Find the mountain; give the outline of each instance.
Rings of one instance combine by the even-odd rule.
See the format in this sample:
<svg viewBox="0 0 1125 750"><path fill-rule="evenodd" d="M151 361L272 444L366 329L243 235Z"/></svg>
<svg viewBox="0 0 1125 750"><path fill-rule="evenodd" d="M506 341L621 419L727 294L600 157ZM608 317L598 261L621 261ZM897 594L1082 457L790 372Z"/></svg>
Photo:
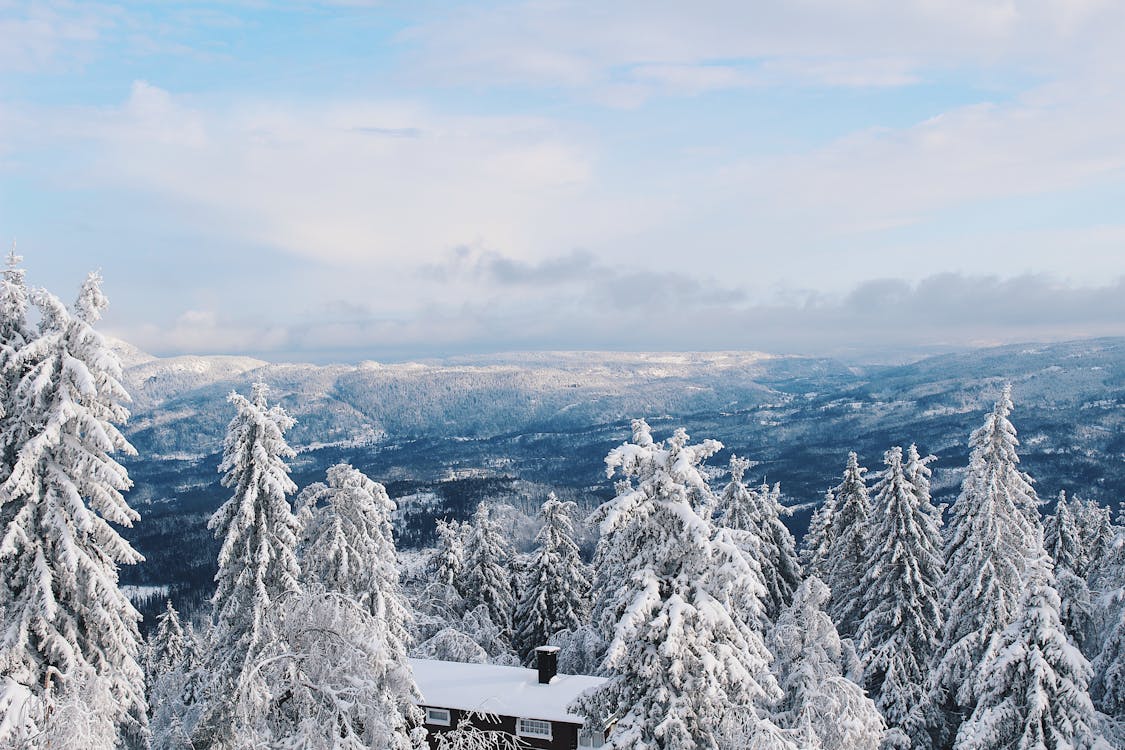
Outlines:
<svg viewBox="0 0 1125 750"><path fill-rule="evenodd" d="M126 433L141 454L128 465L136 486L130 497L144 517L131 536L149 561L122 574L130 584L171 586L198 598L209 589L215 544L204 527L206 518L228 494L218 483L218 455L231 411L225 396L262 379L298 421L289 438L300 453L292 468L300 486L320 480L329 465L345 459L386 484L401 506L397 529L404 547L428 542L435 514L462 517L480 499L503 500L530 513L550 487L590 507L609 492L602 461L607 451L628 437L630 418L646 416L659 435L682 425L696 438L717 437L728 449L710 461L717 478L731 451L759 462L750 472L762 480L780 481L788 504L797 508L789 523L800 533L810 510L841 472L848 450L855 450L872 470L879 468L885 448L917 441L921 451L936 454L934 490L939 502L953 499L968 455L967 440L1006 381L1012 381L1025 468L1036 480L1041 497L1052 498L1060 488L1115 505L1125 492L1125 338L1011 346L937 356L894 367L860 367L829 359L732 352L683 354L591 352L518 353L417 363L336 365L274 364L243 357L153 357L123 347L124 379L136 402ZM516 512L511 519L517 542L533 530Z"/></svg>

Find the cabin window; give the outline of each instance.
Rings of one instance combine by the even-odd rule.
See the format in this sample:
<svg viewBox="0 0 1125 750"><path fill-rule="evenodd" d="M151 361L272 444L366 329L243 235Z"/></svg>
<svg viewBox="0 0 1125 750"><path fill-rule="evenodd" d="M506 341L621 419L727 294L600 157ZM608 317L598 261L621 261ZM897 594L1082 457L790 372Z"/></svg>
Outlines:
<svg viewBox="0 0 1125 750"><path fill-rule="evenodd" d="M451 726L451 718L449 709L433 708L426 708L426 723L431 725L446 726Z"/></svg>
<svg viewBox="0 0 1125 750"><path fill-rule="evenodd" d="M546 739L552 739L552 726L550 722L541 720L524 718L517 719L517 735L523 737L528 737Z"/></svg>
<svg viewBox="0 0 1125 750"><path fill-rule="evenodd" d="M579 734L578 748L602 748L604 745L605 733L594 729L583 728Z"/></svg>

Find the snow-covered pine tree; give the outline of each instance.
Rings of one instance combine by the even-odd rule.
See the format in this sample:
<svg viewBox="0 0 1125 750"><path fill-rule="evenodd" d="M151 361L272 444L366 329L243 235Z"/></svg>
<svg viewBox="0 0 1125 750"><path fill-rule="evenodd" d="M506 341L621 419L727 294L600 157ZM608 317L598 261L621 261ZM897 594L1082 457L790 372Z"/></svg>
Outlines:
<svg viewBox="0 0 1125 750"><path fill-rule="evenodd" d="M802 540L799 558L805 578L815 576L819 578L827 575L833 539L833 518L836 507L836 498L832 490L827 490L821 504L811 516L808 530Z"/></svg>
<svg viewBox="0 0 1125 750"><path fill-rule="evenodd" d="M1094 577L1094 589L1102 606L1099 619L1105 623L1105 632L1099 652L1093 663L1093 678L1091 693L1099 709L1121 721L1125 721L1125 525L1125 518L1119 517L1118 523L1114 524L1115 535L1107 547L1105 557L1097 567Z"/></svg>
<svg viewBox="0 0 1125 750"><path fill-rule="evenodd" d="M863 616L862 582L868 567L867 553L871 504L865 476L867 469L860 466L855 452L850 452L841 483L830 491L835 498L835 510L833 515L830 552L828 556L827 577L825 581L832 593L829 613L836 625L841 636L850 637L854 635Z"/></svg>
<svg viewBox="0 0 1125 750"><path fill-rule="evenodd" d="M755 580L757 592L746 606L736 606L731 610L733 615L746 621L747 625L763 632L771 624L765 604L768 594L765 567L774 570L768 559L768 548L762 537L762 517L755 491L745 483L745 472L752 465L748 459L732 455L729 464L730 480L723 490L717 503L707 503L705 507L713 511L708 518L713 521L717 519L726 538L739 549ZM774 591L778 588L775 581Z"/></svg>
<svg viewBox="0 0 1125 750"><path fill-rule="evenodd" d="M830 599L830 591L817 577L806 578L797 590L791 605L783 611L770 635L769 646L774 656L774 667L784 698L777 708L776 721L785 728L812 733L812 742L806 736L801 748L815 746L827 750L877 750L884 735L885 724L873 701L864 694L864 689L843 675L845 655L836 627L823 609Z"/></svg>
<svg viewBox="0 0 1125 750"><path fill-rule="evenodd" d="M751 465L748 460L733 455L730 464L731 478L717 503L723 527L736 533L731 536L753 567L756 562L765 592L763 603L765 616L771 623L790 601L801 578L801 572L792 535L781 520L780 487L776 483L772 488L764 482L757 490L747 486L744 479L745 470Z"/></svg>
<svg viewBox="0 0 1125 750"><path fill-rule="evenodd" d="M490 618L500 629L506 639L512 638L512 617L514 606L511 582L507 564L512 554L510 546L499 525L492 519L488 506L482 502L477 506L465 543L465 562L463 572L465 604L468 611L482 604L487 608Z"/></svg>
<svg viewBox="0 0 1125 750"><path fill-rule="evenodd" d="M304 530L306 556L300 561L303 580L308 584L319 583L329 592L341 594L352 599L378 621L390 659L401 662L408 650L410 611L401 591L396 553L390 517L395 508L384 487L348 464L340 463L328 469L327 480L310 499L314 508Z"/></svg>
<svg viewBox="0 0 1125 750"><path fill-rule="evenodd" d="M437 546L431 560L431 568L438 583L458 589L461 583L461 575L464 568L464 530L458 521L436 520Z"/></svg>
<svg viewBox="0 0 1125 750"><path fill-rule="evenodd" d="M205 692L207 675L202 668L203 640L196 633L191 621L182 628L182 656L171 669L156 677L150 687L149 700L152 711L150 722L152 737L151 750L195 750L191 737L191 728L195 726L201 706L199 702Z"/></svg>
<svg viewBox="0 0 1125 750"><path fill-rule="evenodd" d="M549 638L559 631L576 630L586 623L589 617L590 573L582 559L574 537L573 517L578 505L558 500L554 493L550 493L541 508L542 527L536 537L538 545L532 556L523 589L523 595L516 612L516 622L518 626L517 642L521 656L526 659L533 649L547 644Z"/></svg>
<svg viewBox="0 0 1125 750"><path fill-rule="evenodd" d="M19 350L10 366L22 374L10 395L11 415L8 436L18 448L10 473L0 487L0 518L5 519L0 538L0 564L4 571L0 585L0 612L5 625L0 641L0 672L43 698L49 689L71 701L91 700L84 710L100 712L127 747L143 744L147 730L144 673L138 661L142 641L138 630L139 614L118 587L118 564L135 564L143 559L118 533L112 524L129 527L139 518L121 494L132 485L126 470L112 455L136 453L115 425L126 421L128 396L120 382L121 372L117 357L93 326L108 303L100 288L100 275L89 274L71 311L47 291L37 290L30 295L41 315L39 335ZM64 712L52 712L50 720L57 723ZM80 682L87 687L81 693L71 689Z"/></svg>
<svg viewBox="0 0 1125 750"><path fill-rule="evenodd" d="M904 476L913 488L919 504L919 508L932 517L939 528L943 525L942 514L942 509L933 505L931 490L932 471L928 465L938 459L933 455L921 457L916 445L912 443L907 450L904 460Z"/></svg>
<svg viewBox="0 0 1125 750"><path fill-rule="evenodd" d="M157 616L155 628L150 635L145 654L145 665L146 685L150 694L158 678L170 672L181 664L185 656L185 637L178 613L169 598L166 602L166 610Z"/></svg>
<svg viewBox="0 0 1125 750"><path fill-rule="evenodd" d="M7 478L16 460L19 447L19 438L25 431L17 428L21 416L14 407L12 400L19 382L30 363L19 359L19 352L37 335L27 320L30 303L30 296L25 283L25 271L19 267L22 257L16 255L13 248L7 258L7 267L0 278L0 483ZM3 515L4 509L0 507L0 524L6 525L8 519Z"/></svg>
<svg viewBox="0 0 1125 750"><path fill-rule="evenodd" d="M1092 566L1093 556L1081 537L1076 516L1073 512L1065 492L1060 491L1056 504L1055 512L1044 519L1044 534L1046 550L1054 564L1056 588L1060 598L1060 617L1070 638L1085 654L1095 641L1095 615L1093 598L1085 576Z"/></svg>
<svg viewBox="0 0 1125 750"><path fill-rule="evenodd" d="M797 556L795 539L780 517L786 512L780 501L781 495L780 483L775 483L771 486L764 482L756 493L761 521L761 533L768 565L763 564L763 576L766 583L766 598L764 602L767 615L771 620L775 620L780 611L791 603L794 594L802 579L801 566Z"/></svg>
<svg viewBox="0 0 1125 750"><path fill-rule="evenodd" d="M620 471L617 495L594 512L601 532L595 560L595 621L608 645L601 670L611 681L581 699L575 709L596 721L618 716L609 747L637 750L692 750L718 747L732 717L751 727L768 726L768 707L781 696L769 666L770 656L760 634L746 623L758 619L731 617L731 602L754 601L761 587L738 547L697 513L692 499L711 493L698 466L722 447L713 439L693 446L681 428L667 442L655 442L645 420L633 421L633 439L610 452L606 459L608 477Z"/></svg>
<svg viewBox="0 0 1125 750"><path fill-rule="evenodd" d="M1097 569L1104 563L1110 551L1110 546L1115 537L1116 529L1113 523L1111 510L1094 500L1090 500L1075 496L1067 501L1076 526L1084 555L1080 558L1081 563L1074 573L1089 580L1095 577Z"/></svg>
<svg viewBox="0 0 1125 750"><path fill-rule="evenodd" d="M1039 549L1025 573L1025 589L1015 618L998 639L998 649L989 662L987 672L981 676L978 701L971 715L959 728L953 750L1020 750L1035 748L1046 750L1110 750L1111 746L1102 738L1097 717L1087 691L1090 664L1070 642L1059 618L1059 598L1053 586L1050 562L1036 539Z"/></svg>
<svg viewBox="0 0 1125 750"><path fill-rule="evenodd" d="M917 731L906 726L911 712L924 696L927 671L939 640L942 625L939 587L942 577L941 534L932 505L921 505L921 498L928 495L928 486L924 485L921 491L909 482L905 475L901 448L895 447L884 453L885 468L873 489L875 495L869 546L869 567L863 582L865 616L858 629L858 640L867 686L889 726L900 729L909 735Z"/></svg>
<svg viewBox="0 0 1125 750"><path fill-rule="evenodd" d="M1029 477L1019 469L1017 433L1009 418L1012 409L1011 388L1007 385L984 424L972 433L969 468L951 512L946 535L942 609L946 618L924 710L931 734L939 744L947 742L974 707L992 654L994 638L1003 632L1014 618L1026 580L1028 562L1041 545L1042 529L1038 517L1038 500Z"/></svg>
<svg viewBox="0 0 1125 750"><path fill-rule="evenodd" d="M227 427L221 469L223 486L233 489L233 496L210 518L209 527L223 540L218 559L217 586L212 601L212 638L205 666L211 677L206 704L194 733L198 745L227 749L251 741L269 707L270 695L253 679L264 647L277 638L283 597L300 591L300 571L295 551L300 525L286 496L297 491L284 461L295 456L283 435L295 422L281 407L267 405L268 386L256 382L250 399L232 391L229 400L238 411Z"/></svg>
<svg viewBox="0 0 1125 750"><path fill-rule="evenodd" d="M398 652L386 621L370 612L370 605L342 592L328 590L322 583L312 583L286 601L286 610L279 625L277 640L265 645L253 681L265 689L271 699L260 736L266 746L280 750L365 750L372 748L407 750L425 748L421 714L412 703L420 697L404 653Z"/></svg>

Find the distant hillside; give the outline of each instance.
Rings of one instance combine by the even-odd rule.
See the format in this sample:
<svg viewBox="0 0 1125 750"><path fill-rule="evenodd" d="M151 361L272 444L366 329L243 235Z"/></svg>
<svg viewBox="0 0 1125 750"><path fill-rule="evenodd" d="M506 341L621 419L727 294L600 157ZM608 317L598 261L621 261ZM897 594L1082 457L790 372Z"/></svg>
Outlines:
<svg viewBox="0 0 1125 750"><path fill-rule="evenodd" d="M1063 488L1114 506L1125 494L1125 338L1053 344L1000 347L931 358L896 367L858 368L828 359L771 356L758 353L632 354L590 352L511 354L412 364L307 365L269 363L242 357L181 357L161 359L129 351L125 379L136 401L127 433L141 454L128 464L136 485L130 496L145 518L132 535L150 562L123 574L130 584L181 584L200 594L209 589L215 544L203 526L206 517L228 494L218 484L218 452L231 411L225 396L261 379L299 420L289 438L301 453L292 468L299 485L320 479L330 464L345 459L385 483L403 507L397 529L405 546L427 542L435 515L463 516L480 499L502 500L530 511L550 487L591 506L610 491L601 462L608 450L628 437L630 418L646 416L660 436L683 424L695 438L714 437L728 448L709 462L718 480L731 452L756 460L753 477L781 482L787 504L801 508L788 521L799 534L810 510L837 479L849 449L858 451L864 464L877 471L886 447L913 442L938 456L933 486L939 500L951 501L967 459L967 440L1006 380L1012 381L1024 463L1046 500Z"/></svg>

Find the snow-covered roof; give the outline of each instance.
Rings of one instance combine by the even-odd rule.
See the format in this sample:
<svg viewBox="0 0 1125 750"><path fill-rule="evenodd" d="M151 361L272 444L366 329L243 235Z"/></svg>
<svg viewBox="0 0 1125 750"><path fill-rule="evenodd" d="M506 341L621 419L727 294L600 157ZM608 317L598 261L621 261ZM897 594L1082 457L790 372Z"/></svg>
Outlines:
<svg viewBox="0 0 1125 750"><path fill-rule="evenodd" d="M489 713L500 715L583 724L583 717L567 712L567 707L582 693L606 682L605 678L581 675L556 675L549 684L539 684L537 670L498 665L453 662L412 658L409 661L422 697L418 705Z"/></svg>

